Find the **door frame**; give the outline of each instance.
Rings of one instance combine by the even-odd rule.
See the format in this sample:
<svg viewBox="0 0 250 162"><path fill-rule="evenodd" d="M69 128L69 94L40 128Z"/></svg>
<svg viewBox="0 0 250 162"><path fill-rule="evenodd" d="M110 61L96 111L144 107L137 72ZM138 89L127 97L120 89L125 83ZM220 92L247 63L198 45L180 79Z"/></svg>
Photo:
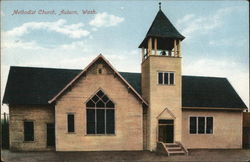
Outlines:
<svg viewBox="0 0 250 162"><path fill-rule="evenodd" d="M175 120L173 119L158 119L157 122L157 142L161 142L163 141L159 141L159 133L160 129L159 131L159 126L163 126L166 125L164 126L171 125L173 126L173 144L175 141ZM161 120L171 120L174 122L171 124L160 124L159 121Z"/></svg>

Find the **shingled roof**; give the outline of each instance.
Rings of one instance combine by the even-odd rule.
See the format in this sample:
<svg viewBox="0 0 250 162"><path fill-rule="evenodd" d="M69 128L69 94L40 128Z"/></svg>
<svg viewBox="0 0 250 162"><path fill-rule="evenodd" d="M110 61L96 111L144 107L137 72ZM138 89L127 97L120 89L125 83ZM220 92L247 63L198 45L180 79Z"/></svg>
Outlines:
<svg viewBox="0 0 250 162"><path fill-rule="evenodd" d="M146 35L146 36L159 37L165 37L179 39L183 40L185 37L181 35L170 21L167 17L162 11L163 10L159 10L155 18Z"/></svg>
<svg viewBox="0 0 250 162"><path fill-rule="evenodd" d="M208 107L229 108L246 108L246 106L239 96L230 83L226 78L210 77L188 76L183 76L182 79L182 103L183 107Z"/></svg>
<svg viewBox="0 0 250 162"><path fill-rule="evenodd" d="M83 70L71 69L64 69L42 68L22 67L18 67L14 66L10 68L8 80L6 87L4 96L3 103L8 104L42 105L48 105L48 101L52 98L70 82L74 78ZM203 77L187 76L183 76L182 81L182 101L183 107L208 107L231 108L246 108L246 106L226 78ZM123 78L141 95L140 83L141 85L141 73L134 73L120 72Z"/></svg>
<svg viewBox="0 0 250 162"><path fill-rule="evenodd" d="M178 32L178 31L170 21L167 17L162 11L163 10L159 10L156 16L147 33L144 40L143 41L140 45L139 48L143 48L141 47L145 46L146 40L150 37L156 37L165 38L176 39L183 40L185 37Z"/></svg>
<svg viewBox="0 0 250 162"><path fill-rule="evenodd" d="M16 104L47 105L49 100L53 97L69 83L75 76L81 72L81 70L58 69L46 68L42 68L20 67L14 67L16 66L10 68L8 79L3 100L3 103Z"/></svg>

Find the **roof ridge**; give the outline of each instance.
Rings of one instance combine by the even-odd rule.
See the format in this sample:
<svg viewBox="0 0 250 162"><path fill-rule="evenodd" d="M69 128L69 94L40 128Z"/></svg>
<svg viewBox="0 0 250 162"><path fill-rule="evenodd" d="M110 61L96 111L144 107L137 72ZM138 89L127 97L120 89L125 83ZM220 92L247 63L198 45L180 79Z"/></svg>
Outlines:
<svg viewBox="0 0 250 162"><path fill-rule="evenodd" d="M13 65L15 66L10 66L10 68L22 68L37 69L44 69L59 70L81 70L83 69L78 69L64 68L49 67L40 67L26 66L17 66Z"/></svg>
<svg viewBox="0 0 250 162"><path fill-rule="evenodd" d="M141 74L141 72L130 72L118 71L120 73L126 73L137 74Z"/></svg>
<svg viewBox="0 0 250 162"><path fill-rule="evenodd" d="M38 69L44 69L59 70L77 70L82 71L82 69L68 68L63 68L47 67L40 67L24 66L17 66L13 65L15 66L10 66L10 68L23 68ZM209 78L214 78L227 79L226 77L210 76L193 75L192 75L182 75L182 77L194 77ZM120 73L124 73L137 74L141 74L141 72L135 72L117 71Z"/></svg>
<svg viewBox="0 0 250 162"><path fill-rule="evenodd" d="M198 75L182 75L182 77L194 77L207 78L213 78L224 79L228 79L225 77L211 76L204 76L200 75L202 76Z"/></svg>

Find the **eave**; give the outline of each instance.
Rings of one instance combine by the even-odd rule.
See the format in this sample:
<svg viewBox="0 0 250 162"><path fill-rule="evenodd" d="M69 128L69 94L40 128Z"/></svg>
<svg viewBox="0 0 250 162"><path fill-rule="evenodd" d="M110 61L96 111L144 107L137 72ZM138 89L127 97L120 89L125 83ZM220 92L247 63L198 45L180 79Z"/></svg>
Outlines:
<svg viewBox="0 0 250 162"><path fill-rule="evenodd" d="M182 110L208 110L209 111L214 110L218 110L233 111L242 111L248 108L233 108L219 107L182 107Z"/></svg>
<svg viewBox="0 0 250 162"><path fill-rule="evenodd" d="M51 99L47 102L50 104L52 104L54 102L63 95L64 92L68 89L83 75L87 72L87 71L98 59L102 59L114 72L114 74L118 76L127 87L127 88L131 90L140 101L147 106L148 106L148 104L136 90L129 84L109 62L102 54L100 54L83 70L74 78L58 93Z"/></svg>

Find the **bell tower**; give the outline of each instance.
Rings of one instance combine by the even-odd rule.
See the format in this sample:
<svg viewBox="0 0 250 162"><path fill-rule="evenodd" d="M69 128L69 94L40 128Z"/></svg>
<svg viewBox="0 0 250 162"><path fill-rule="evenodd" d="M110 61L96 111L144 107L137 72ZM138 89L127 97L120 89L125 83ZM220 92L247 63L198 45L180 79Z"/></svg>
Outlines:
<svg viewBox="0 0 250 162"><path fill-rule="evenodd" d="M147 110L146 121L146 142L145 147L149 150L155 150L156 148L157 142L172 143L177 142L181 142L182 130L182 94L181 57L181 42L185 37L181 35L166 16L161 9L161 3L159 3L159 10L143 41L138 48L142 48L141 79L142 96L150 104Z"/></svg>

